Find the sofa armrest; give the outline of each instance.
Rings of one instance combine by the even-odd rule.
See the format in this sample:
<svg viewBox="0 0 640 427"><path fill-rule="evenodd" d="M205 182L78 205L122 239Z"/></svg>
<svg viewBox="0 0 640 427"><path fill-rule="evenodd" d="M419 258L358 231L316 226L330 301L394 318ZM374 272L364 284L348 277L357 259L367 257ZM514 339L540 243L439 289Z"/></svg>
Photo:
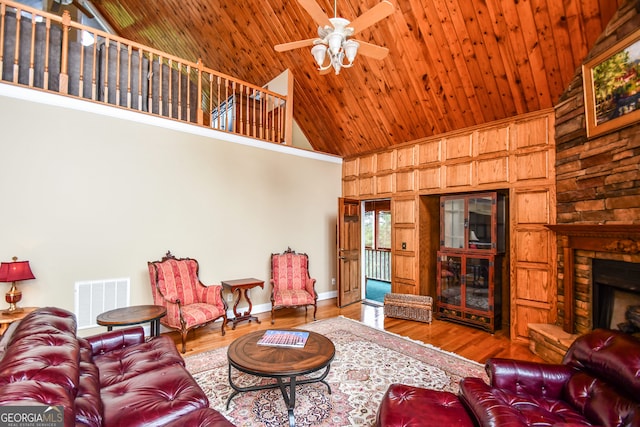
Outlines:
<svg viewBox="0 0 640 427"><path fill-rule="evenodd" d="M496 389L485 383L482 379L473 377L468 377L461 380L460 384L459 397L476 419L476 425L494 427L502 426L517 427L528 427L526 421L521 417L520 413L507 402L495 393Z"/></svg>
<svg viewBox="0 0 640 427"><path fill-rule="evenodd" d="M145 341L144 334L144 329L139 326L135 327L120 329L87 337L86 340L89 344L91 348L92 354L94 356L106 353L133 345L142 343Z"/></svg>
<svg viewBox="0 0 640 427"><path fill-rule="evenodd" d="M534 396L540 396L549 399L560 399L565 385L576 371L566 365L554 364L548 364L508 359L492 358L487 361L485 367L491 386L517 394L526 394Z"/></svg>

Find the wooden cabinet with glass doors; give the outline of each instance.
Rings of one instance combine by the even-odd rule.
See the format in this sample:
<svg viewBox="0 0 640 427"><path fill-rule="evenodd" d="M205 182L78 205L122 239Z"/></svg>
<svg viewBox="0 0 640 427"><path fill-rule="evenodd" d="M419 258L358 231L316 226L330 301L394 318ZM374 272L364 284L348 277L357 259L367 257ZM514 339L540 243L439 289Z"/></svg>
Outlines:
<svg viewBox="0 0 640 427"><path fill-rule="evenodd" d="M438 253L438 273L436 303L436 314L438 318L456 321L479 327L492 332L501 327L501 296L502 276L505 247L505 200L502 194L495 192L489 193L471 194L441 197L440 214L440 249Z"/></svg>

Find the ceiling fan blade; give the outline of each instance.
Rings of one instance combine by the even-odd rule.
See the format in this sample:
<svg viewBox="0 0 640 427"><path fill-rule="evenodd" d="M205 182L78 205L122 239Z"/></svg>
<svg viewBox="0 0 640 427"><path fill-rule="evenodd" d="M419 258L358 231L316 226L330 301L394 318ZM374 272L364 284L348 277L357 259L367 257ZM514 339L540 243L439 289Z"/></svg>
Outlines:
<svg viewBox="0 0 640 427"><path fill-rule="evenodd" d="M84 14L87 18L92 19L94 18L94 16L87 8L82 5L80 1L76 0L73 0L72 2L74 6Z"/></svg>
<svg viewBox="0 0 640 427"><path fill-rule="evenodd" d="M383 19L392 14L395 8L393 4L387 0L383 0L383 1L367 11L358 17L347 26L354 29L353 35L361 31Z"/></svg>
<svg viewBox="0 0 640 427"><path fill-rule="evenodd" d="M298 0L298 2L307 12L317 24L321 27L328 26L332 25L327 15L315 0Z"/></svg>
<svg viewBox="0 0 640 427"><path fill-rule="evenodd" d="M388 48L361 41L358 40L359 46L357 53L360 55L366 56L371 58L380 60L385 58L389 52Z"/></svg>
<svg viewBox="0 0 640 427"><path fill-rule="evenodd" d="M317 39L316 37L312 39L308 39L291 42L280 44L274 46L275 51L282 52L303 47L312 46Z"/></svg>

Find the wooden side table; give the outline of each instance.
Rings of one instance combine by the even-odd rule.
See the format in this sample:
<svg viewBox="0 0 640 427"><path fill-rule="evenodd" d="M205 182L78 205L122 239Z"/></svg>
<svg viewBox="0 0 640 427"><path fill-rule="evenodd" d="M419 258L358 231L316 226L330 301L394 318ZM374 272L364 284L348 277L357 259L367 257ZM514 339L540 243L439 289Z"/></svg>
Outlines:
<svg viewBox="0 0 640 427"><path fill-rule="evenodd" d="M123 326L134 325L149 322L151 326L151 336L155 337L159 336L160 326L160 318L166 315L167 311L166 307L157 305L140 305L138 306L124 307L108 311L97 316L96 320L99 325L106 326L108 331L112 330L114 326Z"/></svg>
<svg viewBox="0 0 640 427"><path fill-rule="evenodd" d="M227 289L236 294L235 302L233 308L234 318L228 320L232 322L232 330L234 330L238 322L246 320L250 321L254 319L257 323L261 323L257 317L251 315L252 304L249 295L249 290L256 287L264 288L264 281L253 278L246 278L244 279L240 279L224 281L221 282L222 286ZM242 297L242 292L244 289L244 297L248 304L248 310L241 314L237 312L237 307Z"/></svg>
<svg viewBox="0 0 640 427"><path fill-rule="evenodd" d="M13 322L23 319L25 316L38 308L36 307L20 307L20 311L11 313L4 312L0 313L0 335L3 335L5 332Z"/></svg>

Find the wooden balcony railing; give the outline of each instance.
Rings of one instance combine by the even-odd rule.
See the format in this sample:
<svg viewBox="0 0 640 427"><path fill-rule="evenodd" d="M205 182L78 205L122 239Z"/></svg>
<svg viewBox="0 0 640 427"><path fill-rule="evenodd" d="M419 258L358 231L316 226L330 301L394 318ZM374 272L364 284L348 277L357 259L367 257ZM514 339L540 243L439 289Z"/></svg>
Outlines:
<svg viewBox="0 0 640 427"><path fill-rule="evenodd" d="M0 81L111 105L280 144L291 144L292 104L287 97L205 67L201 60L191 62L142 45L72 21L67 11L62 17L35 9L7 0L0 0ZM88 37L92 42L82 44Z"/></svg>
<svg viewBox="0 0 640 427"><path fill-rule="evenodd" d="M365 277L368 279L373 279L391 282L391 254L389 250L376 250L367 248L365 251Z"/></svg>

